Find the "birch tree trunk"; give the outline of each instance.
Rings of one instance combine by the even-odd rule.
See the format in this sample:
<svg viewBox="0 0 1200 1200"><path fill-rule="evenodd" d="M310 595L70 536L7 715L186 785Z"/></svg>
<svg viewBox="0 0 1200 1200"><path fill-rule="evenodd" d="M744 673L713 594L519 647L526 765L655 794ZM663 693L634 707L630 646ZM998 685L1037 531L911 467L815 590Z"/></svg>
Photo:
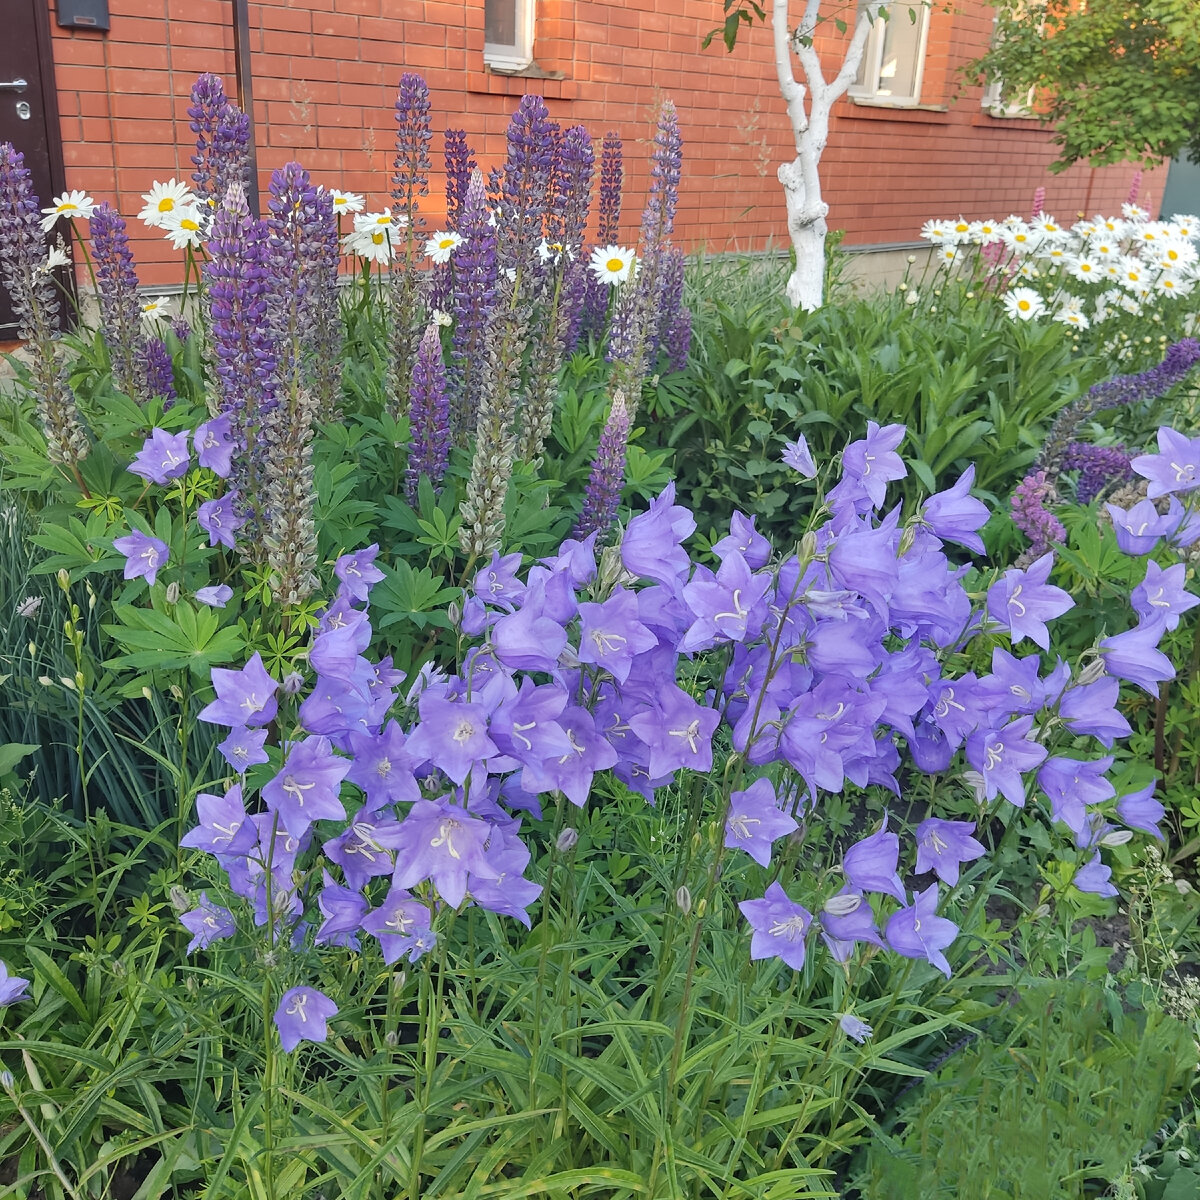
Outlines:
<svg viewBox="0 0 1200 1200"><path fill-rule="evenodd" d="M784 191L790 238L797 262L785 288L791 305L810 312L822 306L828 206L821 196L819 162L829 137L829 117L834 102L844 95L858 71L870 30L884 1L868 3L856 15L854 29L841 66L832 82L825 79L813 40L823 0L806 0L801 22L793 31L789 26L789 0L772 0L771 14L776 72L794 136L796 158L779 166L777 174ZM796 80L791 61L793 53L800 63L806 83Z"/></svg>

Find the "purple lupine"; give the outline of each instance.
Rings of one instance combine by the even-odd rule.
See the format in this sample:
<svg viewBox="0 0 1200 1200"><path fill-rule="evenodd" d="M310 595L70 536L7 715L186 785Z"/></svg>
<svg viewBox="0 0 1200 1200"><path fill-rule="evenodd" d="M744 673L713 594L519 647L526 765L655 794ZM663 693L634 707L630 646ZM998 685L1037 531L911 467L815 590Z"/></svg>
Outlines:
<svg viewBox="0 0 1200 1200"><path fill-rule="evenodd" d="M231 478L244 514L252 520L261 506L264 459L261 430L277 402L276 348L267 323L269 280L268 251L269 233L265 222L251 216L241 186L233 184L215 214L205 267L211 311L211 337L216 383L216 409L231 418L232 436L237 445Z"/></svg>
<svg viewBox="0 0 1200 1200"><path fill-rule="evenodd" d="M605 357L613 366L613 384L624 389L631 409L631 418L636 415L642 384L648 369L653 336L658 330L662 266L669 236L673 228L681 172L682 146L675 106L670 100L663 102L658 115L652 164L650 193L642 216L638 272L631 285L619 288Z"/></svg>
<svg viewBox="0 0 1200 1200"><path fill-rule="evenodd" d="M685 266L685 257L679 247L667 247L662 263L656 346L666 349L670 371L682 371L686 366L692 331L691 312L683 302Z"/></svg>
<svg viewBox="0 0 1200 1200"><path fill-rule="evenodd" d="M59 304L55 282L47 266L45 240L40 227L39 205L23 155L8 142L0 143L0 279L8 293L17 322L19 336L31 343L30 372L33 393L50 461L77 472L90 447L73 394L67 381L68 362L55 354L54 342L58 335Z"/></svg>
<svg viewBox="0 0 1200 1200"><path fill-rule="evenodd" d="M267 265L266 322L276 354L277 402L266 410L260 429L263 477L261 536L272 578L272 590L283 605L293 606L304 600L317 585L316 491L312 476L311 447L318 412L315 389L308 387L307 361L314 356L311 337L321 318L318 306L330 303L330 296L315 292L313 276L319 272L329 230L335 223L330 195L313 187L307 171L294 161L273 172L270 185Z"/></svg>
<svg viewBox="0 0 1200 1200"><path fill-rule="evenodd" d="M444 131L444 158L446 178L446 215L448 228L457 230L462 217L468 188L472 175L477 168L477 162L464 130L449 130Z"/></svg>
<svg viewBox="0 0 1200 1200"><path fill-rule="evenodd" d="M1130 457L1123 446L1098 446L1082 442L1074 441L1067 444L1062 456L1061 471L1079 471L1076 493L1077 502L1087 505L1112 483L1122 483L1132 479Z"/></svg>
<svg viewBox="0 0 1200 1200"><path fill-rule="evenodd" d="M518 271L520 291L527 295L532 282L529 278L537 261L537 249L542 240L554 168L555 144L560 127L551 120L544 99L535 95L524 95L518 105L506 130L507 150L502 187L499 255L502 267Z"/></svg>
<svg viewBox="0 0 1200 1200"><path fill-rule="evenodd" d="M1063 457L1075 431L1079 425L1101 411L1138 404L1158 398L1184 379L1200 360L1200 341L1194 338L1185 338L1171 345L1158 365L1138 374L1119 376L1093 385L1084 396L1068 405L1056 418L1035 466L1052 476L1060 470Z"/></svg>
<svg viewBox="0 0 1200 1200"><path fill-rule="evenodd" d="M451 442L450 427L450 403L438 326L431 321L419 345L414 365L409 414L411 436L405 486L409 502L415 504L418 484L422 475L428 476L435 488L439 487L448 466Z"/></svg>
<svg viewBox="0 0 1200 1200"><path fill-rule="evenodd" d="M144 341L141 369L141 376L145 381L147 396L162 398L164 411L170 410L177 398L172 358L168 347L163 339L158 337L146 337Z"/></svg>
<svg viewBox="0 0 1200 1200"><path fill-rule="evenodd" d="M1065 528L1047 506L1057 500L1057 495L1044 470L1038 470L1025 477L1013 492L1010 502L1013 522L1030 541L1030 554L1039 557L1045 553L1053 542L1064 542L1066 538Z"/></svg>
<svg viewBox="0 0 1200 1200"><path fill-rule="evenodd" d="M458 228L464 241L455 253L453 306L452 389L452 435L457 442L474 426L482 392L485 358L486 335L496 303L498 277L497 232L490 222L490 212L482 173L475 170L468 184Z"/></svg>
<svg viewBox="0 0 1200 1200"><path fill-rule="evenodd" d="M398 251L390 275L392 334L392 382L393 412L403 411L411 383L414 358L423 326L419 312L420 277L416 239L425 222L420 212L420 198L428 194L431 134L429 91L425 80L417 73L407 72L401 76L395 108L397 126L392 181L392 206L393 239Z"/></svg>
<svg viewBox="0 0 1200 1200"><path fill-rule="evenodd" d="M229 187L237 183L243 190L251 183L249 151L250 130L249 117L227 98L222 81L211 72L200 75L193 86L188 110L191 131L197 136L196 151L191 160L196 169L192 176L197 196L207 203L211 211L222 205Z"/></svg>
<svg viewBox="0 0 1200 1200"><path fill-rule="evenodd" d="M601 246L619 244L619 234L623 179L623 150L621 138L617 132L609 131L604 138L602 150L599 197L599 217L596 242ZM585 274L585 291L584 310L581 322L581 332L598 337L602 334L605 325L611 288L588 270Z"/></svg>
<svg viewBox="0 0 1200 1200"><path fill-rule="evenodd" d="M572 534L574 538L581 539L593 533L606 535L615 522L625 481L626 450L630 424L628 408L623 393L616 392L592 464L585 492L584 505Z"/></svg>
<svg viewBox="0 0 1200 1200"><path fill-rule="evenodd" d="M551 199L545 218L548 257L542 280L543 311L546 328L544 334L532 342L525 397L520 412L521 429L517 451L522 462L537 462L550 429L559 391L558 379L571 329L578 321L570 306L580 291L564 286L568 270L581 268L583 237L589 211L594 155L590 138L582 125L567 129L558 140L551 180Z"/></svg>
<svg viewBox="0 0 1200 1200"><path fill-rule="evenodd" d="M1143 171L1139 168L1134 171L1126 201L1126 205L1135 205L1137 202L1143 177Z"/></svg>
<svg viewBox="0 0 1200 1200"><path fill-rule="evenodd" d="M143 350L138 293L138 279L134 269L125 220L109 205L105 203L96 207L90 222L93 261L95 265L101 325L111 359L113 380L117 389L138 400L146 399L145 384L140 371Z"/></svg>

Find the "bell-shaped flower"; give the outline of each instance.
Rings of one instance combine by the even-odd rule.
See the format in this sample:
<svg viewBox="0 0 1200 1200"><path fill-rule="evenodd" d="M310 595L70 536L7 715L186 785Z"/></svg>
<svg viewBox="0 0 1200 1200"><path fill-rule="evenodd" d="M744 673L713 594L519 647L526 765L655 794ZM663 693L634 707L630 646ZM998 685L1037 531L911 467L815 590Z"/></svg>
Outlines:
<svg viewBox="0 0 1200 1200"><path fill-rule="evenodd" d="M488 713L482 705L464 701L452 701L427 694L420 696L419 707L420 722L409 734L407 749L415 764L430 762L456 784L461 784L474 766L484 763L499 751L488 735Z"/></svg>
<svg viewBox="0 0 1200 1200"><path fill-rule="evenodd" d="M217 746L224 760L239 774L243 774L251 766L269 762L269 757L265 750L265 743L269 732L263 728L254 730L244 727L234 727L226 739Z"/></svg>
<svg viewBox="0 0 1200 1200"><path fill-rule="evenodd" d="M235 933L236 927L232 914L225 908L210 901L207 892L203 892L197 907L181 914L180 921L193 936L185 952L190 955L197 949L205 949L214 941L231 936Z"/></svg>
<svg viewBox="0 0 1200 1200"><path fill-rule="evenodd" d="M913 904L892 914L885 927L884 935L889 948L905 957L925 959L950 979L952 971L942 951L952 944L958 933L958 926L949 919L937 916L938 884L934 883L924 891L915 895Z"/></svg>
<svg viewBox="0 0 1200 1200"><path fill-rule="evenodd" d="M580 630L577 655L580 662L594 664L608 671L621 684L628 678L634 657L658 645L655 634L638 619L638 607L635 595L624 588L616 588L603 603L583 603L579 605Z"/></svg>
<svg viewBox="0 0 1200 1200"><path fill-rule="evenodd" d="M490 606L502 608L511 611L521 601L527 586L517 578L522 559L520 552L501 557L494 552L491 562L477 573L472 583L473 592Z"/></svg>
<svg viewBox="0 0 1200 1200"><path fill-rule="evenodd" d="M1144 621L1132 629L1100 641L1099 648L1106 672L1113 677L1131 682L1153 696L1158 697L1158 683L1175 678L1175 669L1169 658L1157 649L1165 630L1165 617L1159 617L1154 620Z"/></svg>
<svg viewBox="0 0 1200 1200"><path fill-rule="evenodd" d="M352 765L349 759L334 754L328 738L316 736L292 744L286 756L282 770L262 787L261 796L269 811L277 814L283 828L295 837L300 837L318 820L346 820L346 811L339 797L340 787Z"/></svg>
<svg viewBox="0 0 1200 1200"><path fill-rule="evenodd" d="M400 844L402 826L397 821L378 816L366 808L355 815L347 830L323 843L324 854L332 862L339 866L348 885L359 891L366 887L370 879L393 873L395 863L390 849Z"/></svg>
<svg viewBox="0 0 1200 1200"><path fill-rule="evenodd" d="M581 808L588 799L595 773L613 767L617 762L617 752L597 727L593 715L583 708L572 705L564 709L557 721L567 738L568 749L558 757L551 756L538 762L527 762L522 772L522 787L538 793L553 790L561 791L571 803Z"/></svg>
<svg viewBox="0 0 1200 1200"><path fill-rule="evenodd" d="M403 956L412 964L436 944L436 936L431 928L432 917L428 906L403 888L395 885L389 891L382 904L363 919L361 928L378 939L386 963L391 966Z"/></svg>
<svg viewBox="0 0 1200 1200"><path fill-rule="evenodd" d="M1046 748L1026 737L1033 725L1033 716L1028 716L1012 721L1001 729L978 729L968 737L966 747L967 760L983 779L986 799L990 801L999 793L1017 807L1023 807L1025 802L1024 774L1038 767L1047 757Z"/></svg>
<svg viewBox="0 0 1200 1200"><path fill-rule="evenodd" d="M1117 815L1123 823L1132 828L1148 832L1160 840L1164 840L1158 824L1163 818L1165 811L1164 806L1152 796L1157 784L1152 781L1148 786L1135 792L1129 793L1119 799L1116 805Z"/></svg>
<svg viewBox="0 0 1200 1200"><path fill-rule="evenodd" d="M179 839L182 846L199 849L215 855L243 856L253 848L258 840L258 832L253 823L248 820L240 785L235 785L220 796L200 792L195 799L200 823Z"/></svg>
<svg viewBox="0 0 1200 1200"><path fill-rule="evenodd" d="M1091 859L1077 870L1072 882L1078 890L1098 895L1107 899L1119 895L1118 889L1111 883L1111 868L1104 864L1098 850Z"/></svg>
<svg viewBox="0 0 1200 1200"><path fill-rule="evenodd" d="M277 714L276 682L266 670L260 655L257 651L243 669L237 670L218 668L212 669L212 681L218 697L198 713L198 719L206 722L234 727L258 727L269 724Z"/></svg>
<svg viewBox="0 0 1200 1200"><path fill-rule="evenodd" d="M860 840L847 850L843 858L843 873L849 886L856 890L874 892L890 895L903 903L907 896L897 871L899 854L899 837L888 829L887 816L878 831Z"/></svg>
<svg viewBox="0 0 1200 1200"><path fill-rule="evenodd" d="M1173 631L1178 625L1182 614L1200 603L1200 598L1185 588L1186 568L1183 563L1177 563L1165 569L1152 559L1147 559L1145 579L1131 592L1131 603L1134 610L1145 623L1160 618L1164 621L1166 630Z"/></svg>
<svg viewBox="0 0 1200 1200"><path fill-rule="evenodd" d="M532 927L527 909L543 891L542 887L525 878L524 873L531 859L530 850L518 833L518 821L495 824L492 838L487 848L487 855L490 866L496 873L494 877L472 875L468 877L468 891L472 900L482 909L515 919L527 928Z"/></svg>
<svg viewBox="0 0 1200 1200"><path fill-rule="evenodd" d="M736 552L740 554L749 568L756 571L765 566L771 556L771 546L769 541L755 529L755 516L748 517L736 510L731 517L729 534L712 545L712 552L721 560L731 553Z"/></svg>
<svg viewBox="0 0 1200 1200"><path fill-rule="evenodd" d="M322 871L323 885L318 897L318 906L323 918L314 935L314 941L317 945L328 944L357 950L359 946L358 931L370 905L360 891L339 885L326 869Z"/></svg>
<svg viewBox="0 0 1200 1200"><path fill-rule="evenodd" d="M197 427L194 438L194 446L200 466L213 471L220 479L228 478L232 470L232 458L236 448L232 435L232 420L228 414L223 414Z"/></svg>
<svg viewBox="0 0 1200 1200"><path fill-rule="evenodd" d="M389 805L414 801L420 798L420 790L413 769L413 761L407 750L405 734L394 719L380 733L356 732L348 735L352 763L346 779L363 790L367 798L366 811L376 812Z"/></svg>
<svg viewBox="0 0 1200 1200"><path fill-rule="evenodd" d="M559 658L568 641L567 633L561 624L541 612L541 601L544 595L544 583L529 588L519 609L499 619L492 628L492 646L497 659L510 670L541 671L552 671L557 667Z"/></svg>
<svg viewBox="0 0 1200 1200"><path fill-rule="evenodd" d="M202 503L197 510L197 520L203 530L209 534L209 546L213 547L220 544L232 549L236 546L235 534L245 523L245 517L239 514L235 505L236 493L231 491L220 497Z"/></svg>
<svg viewBox="0 0 1200 1200"><path fill-rule="evenodd" d="M842 478L837 487L831 490L830 500L836 505L853 503L858 511L864 511L858 506L865 497L873 508L878 508L883 504L888 483L906 477L907 469L896 450L907 433L903 424L892 424L881 428L875 421L869 421L867 436L848 445L842 455Z"/></svg>
<svg viewBox="0 0 1200 1200"><path fill-rule="evenodd" d="M849 960L857 943L864 942L883 948L884 942L876 925L872 908L863 893L848 883L838 893L827 900L818 914L822 937L835 961L845 963Z"/></svg>
<svg viewBox="0 0 1200 1200"><path fill-rule="evenodd" d="M701 567L697 568L692 579L681 588L684 600L696 618L679 643L679 650L686 653L710 647L720 641L744 641L758 633L769 612L764 598L773 581L769 573L753 574L739 550L730 550L725 556L716 574Z"/></svg>
<svg viewBox="0 0 1200 1200"><path fill-rule="evenodd" d="M186 430L173 435L162 429L154 428L141 449L129 465L128 470L151 483L162 485L186 475L190 465L189 434Z"/></svg>
<svg viewBox="0 0 1200 1200"><path fill-rule="evenodd" d="M738 906L753 930L749 955L752 960L777 957L796 970L803 969L806 953L806 938L813 919L811 913L801 905L791 901L777 880L770 885L762 899L741 902Z"/></svg>
<svg viewBox="0 0 1200 1200"><path fill-rule="evenodd" d="M125 556L124 579L130 580L140 577L145 577L149 585L154 586L158 571L167 564L170 549L164 541L135 529L128 535L113 540L113 548Z"/></svg>
<svg viewBox="0 0 1200 1200"><path fill-rule="evenodd" d="M1024 570L1016 568L1009 569L989 590L987 596L987 609L990 616L1008 630L1014 646L1027 636L1044 650L1049 649L1049 634L1046 623L1074 607L1074 602L1067 592L1047 582L1054 560L1053 552L1048 552Z"/></svg>
<svg viewBox="0 0 1200 1200"><path fill-rule="evenodd" d="M975 475L975 467L972 463L952 487L929 497L921 508L920 517L922 525L931 530L937 538L962 545L976 553L982 554L986 548L978 532L991 516L986 505L969 494Z"/></svg>
<svg viewBox="0 0 1200 1200"><path fill-rule="evenodd" d="M304 1040L320 1043L326 1041L328 1036L327 1021L338 1013L337 1005L329 998L315 988L300 986L291 989L282 996L274 1015L274 1022L279 1033L283 1049L290 1053Z"/></svg>
<svg viewBox="0 0 1200 1200"><path fill-rule="evenodd" d="M697 703L689 694L669 682L660 692L651 710L632 716L629 723L638 737L650 748L650 776L658 777L682 768L706 773L712 766L712 735L720 721L720 715L716 710Z"/></svg>
<svg viewBox="0 0 1200 1200"><path fill-rule="evenodd" d="M371 587L385 578L384 573L374 564L380 550L377 543L363 549L341 556L335 561L334 572L348 595L358 602L367 602Z"/></svg>
<svg viewBox="0 0 1200 1200"><path fill-rule="evenodd" d="M975 829L974 822L954 821L928 817L919 824L916 831L917 857L915 871L919 874L932 870L944 882L953 887L958 883L961 863L972 861L986 853L986 848L972 836Z"/></svg>
<svg viewBox="0 0 1200 1200"><path fill-rule="evenodd" d="M673 587L690 568L690 558L681 543L695 530L695 520L687 509L675 504L675 485L673 481L651 503L648 511L634 517L629 523L620 544L621 563L634 575Z"/></svg>
<svg viewBox="0 0 1200 1200"><path fill-rule="evenodd" d="M396 849L396 863L393 881L396 888L410 888L428 879L432 881L440 897L452 907L460 906L466 894L468 874L494 879L497 873L488 861L486 847L492 828L491 823L474 817L445 797L435 801L417 800L401 824Z"/></svg>
<svg viewBox="0 0 1200 1200"><path fill-rule="evenodd" d="M1112 747L1116 739L1127 737L1132 731L1128 721L1116 707L1119 695L1119 684L1116 678L1104 678L1067 689L1063 694L1059 706L1059 715L1073 734L1094 736L1107 748Z"/></svg>
<svg viewBox="0 0 1200 1200"><path fill-rule="evenodd" d="M772 845L774 841L795 831L799 825L792 816L779 808L774 787L769 779L759 778L749 788L732 792L725 822L725 847L742 849L764 868L770 863Z"/></svg>
<svg viewBox="0 0 1200 1200"><path fill-rule="evenodd" d="M1200 438L1190 438L1164 425L1158 432L1159 454L1136 456L1130 464L1133 471L1149 481L1148 498L1154 500L1164 495L1185 493L1200 486Z"/></svg>
<svg viewBox="0 0 1200 1200"><path fill-rule="evenodd" d="M1087 807L1102 803L1115 795L1115 789L1106 776L1114 761L1112 756L1090 761L1054 756L1046 760L1039 770L1037 776L1038 785L1050 800L1052 820L1062 821L1078 836L1086 827L1088 816Z"/></svg>
<svg viewBox="0 0 1200 1200"><path fill-rule="evenodd" d="M1137 556L1149 554L1155 549L1161 539L1174 533L1179 523L1178 517L1172 518L1171 514L1160 515L1152 499L1142 499L1126 510L1108 502L1105 507L1110 516L1119 549L1128 555Z"/></svg>

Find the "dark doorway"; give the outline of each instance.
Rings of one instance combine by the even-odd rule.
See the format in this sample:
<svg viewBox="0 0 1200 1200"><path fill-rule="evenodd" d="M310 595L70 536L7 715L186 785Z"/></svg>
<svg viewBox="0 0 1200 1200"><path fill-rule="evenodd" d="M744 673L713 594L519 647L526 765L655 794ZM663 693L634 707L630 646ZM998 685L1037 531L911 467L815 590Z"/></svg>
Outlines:
<svg viewBox="0 0 1200 1200"><path fill-rule="evenodd" d="M33 186L43 207L66 187L46 0L3 0L5 16L0 44L0 142L10 141L24 156L25 166L31 171ZM0 283L0 341L16 337L16 326L9 296ZM61 222L58 227L66 237L69 232Z"/></svg>

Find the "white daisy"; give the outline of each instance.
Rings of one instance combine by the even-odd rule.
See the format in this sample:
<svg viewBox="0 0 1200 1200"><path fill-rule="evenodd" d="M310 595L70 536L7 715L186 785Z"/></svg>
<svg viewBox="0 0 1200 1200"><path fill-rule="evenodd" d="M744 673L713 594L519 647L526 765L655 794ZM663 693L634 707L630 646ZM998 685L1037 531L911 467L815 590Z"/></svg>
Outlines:
<svg viewBox="0 0 1200 1200"><path fill-rule="evenodd" d="M948 269L955 265L963 256L958 244L947 243L942 245L934 256L940 266Z"/></svg>
<svg viewBox="0 0 1200 1200"><path fill-rule="evenodd" d="M1148 282L1147 275L1144 265L1136 258L1128 256L1119 261L1119 278L1122 285L1132 291L1136 291L1142 287Z"/></svg>
<svg viewBox="0 0 1200 1200"><path fill-rule="evenodd" d="M149 192L142 196L145 206L137 216L148 226L154 228L163 228L166 217L180 209L197 208L198 200L186 183L172 179L165 183L154 182Z"/></svg>
<svg viewBox="0 0 1200 1200"><path fill-rule="evenodd" d="M41 228L44 233L49 231L60 217L68 219L79 218L90 219L96 206L92 198L83 191L71 190L52 200L51 206L41 210L44 215L41 220Z"/></svg>
<svg viewBox="0 0 1200 1200"><path fill-rule="evenodd" d="M365 206L365 197L359 194L332 189L328 189L335 215L350 214L357 214L362 212Z"/></svg>
<svg viewBox="0 0 1200 1200"><path fill-rule="evenodd" d="M1122 219L1097 215L1094 219L1100 234L1118 242L1128 234L1128 223Z"/></svg>
<svg viewBox="0 0 1200 1200"><path fill-rule="evenodd" d="M424 252L436 265L443 265L449 262L454 252L465 240L455 231L438 231L428 238L424 247Z"/></svg>
<svg viewBox="0 0 1200 1200"><path fill-rule="evenodd" d="M1155 282L1154 288L1163 294L1176 298L1186 296L1193 290L1194 284L1172 271L1164 271Z"/></svg>
<svg viewBox="0 0 1200 1200"><path fill-rule="evenodd" d="M1031 320L1045 312L1045 305L1040 296L1033 289L1018 287L1010 290L1004 297L1003 301L1007 314L1014 319Z"/></svg>
<svg viewBox="0 0 1200 1200"><path fill-rule="evenodd" d="M354 215L354 232L359 233L368 233L381 228L402 227L407 224L407 218L399 214L394 218L389 206L380 212L367 213Z"/></svg>
<svg viewBox="0 0 1200 1200"><path fill-rule="evenodd" d="M1174 231L1174 236L1184 239L1193 239L1200 236L1200 218L1189 214L1175 214L1171 221Z"/></svg>
<svg viewBox="0 0 1200 1200"><path fill-rule="evenodd" d="M609 245L604 247L596 247L591 254L589 266L598 280L610 286L615 286L628 280L633 270L636 259L633 249Z"/></svg>
<svg viewBox="0 0 1200 1200"><path fill-rule="evenodd" d="M1099 264L1096 260L1086 256L1082 256L1068 260L1067 265L1068 273L1074 278L1086 283L1099 283L1103 277Z"/></svg>
<svg viewBox="0 0 1200 1200"><path fill-rule="evenodd" d="M345 252L382 265L387 264L393 258L392 226L388 223L370 225L363 229L358 229L342 238L342 244Z"/></svg>
<svg viewBox="0 0 1200 1200"><path fill-rule="evenodd" d="M1169 270L1177 270L1195 263L1198 256L1197 249L1191 241L1177 240L1164 240L1156 244L1152 249L1148 247L1147 259Z"/></svg>
<svg viewBox="0 0 1200 1200"><path fill-rule="evenodd" d="M539 259L544 266L552 262L557 263L561 257L565 254L569 262L575 257L570 249L560 242L550 243L543 239L537 250Z"/></svg>
<svg viewBox="0 0 1200 1200"><path fill-rule="evenodd" d="M1072 231L1082 239L1087 239L1095 236L1100 233L1100 227L1096 221L1086 220L1082 220L1075 223L1072 227Z"/></svg>
<svg viewBox="0 0 1200 1200"><path fill-rule="evenodd" d="M143 325L149 328L154 328L159 320L171 314L172 302L168 297L160 296L159 297L145 298L141 305L141 318Z"/></svg>
<svg viewBox="0 0 1200 1200"><path fill-rule="evenodd" d="M1001 226L996 222L991 220L972 222L970 229L969 240L979 245L989 245L1000 239Z"/></svg>
<svg viewBox="0 0 1200 1200"><path fill-rule="evenodd" d="M1017 224L1007 226L1003 237L1006 244L1016 253L1027 254L1036 249L1042 240L1042 235L1038 232L1033 230L1022 221Z"/></svg>
<svg viewBox="0 0 1200 1200"><path fill-rule="evenodd" d="M930 219L921 227L920 236L934 244L943 244L951 238L951 223L934 219Z"/></svg>
<svg viewBox="0 0 1200 1200"><path fill-rule="evenodd" d="M182 250L189 247L197 247L203 242L205 234L205 219L198 207L180 207L166 213L160 225L166 237L170 239L175 250Z"/></svg>
<svg viewBox="0 0 1200 1200"><path fill-rule="evenodd" d="M1052 216L1042 215L1031 221L1031 227L1045 237L1058 239L1063 236L1066 232Z"/></svg>
<svg viewBox="0 0 1200 1200"><path fill-rule="evenodd" d="M1118 239L1107 233L1097 237L1090 242L1087 248L1090 255L1102 260L1111 260L1119 257L1121 253Z"/></svg>
<svg viewBox="0 0 1200 1200"><path fill-rule="evenodd" d="M955 221L950 224L950 229L951 235L955 241L960 243L969 240L972 230L972 225L961 216Z"/></svg>
<svg viewBox="0 0 1200 1200"><path fill-rule="evenodd" d="M1127 220L1136 221L1148 221L1150 217L1149 211L1133 203L1126 203L1122 205L1122 214Z"/></svg>
<svg viewBox="0 0 1200 1200"><path fill-rule="evenodd" d="M1082 312L1075 308L1069 308L1065 305L1054 314L1053 319L1057 322L1083 329L1089 328L1089 322Z"/></svg>

